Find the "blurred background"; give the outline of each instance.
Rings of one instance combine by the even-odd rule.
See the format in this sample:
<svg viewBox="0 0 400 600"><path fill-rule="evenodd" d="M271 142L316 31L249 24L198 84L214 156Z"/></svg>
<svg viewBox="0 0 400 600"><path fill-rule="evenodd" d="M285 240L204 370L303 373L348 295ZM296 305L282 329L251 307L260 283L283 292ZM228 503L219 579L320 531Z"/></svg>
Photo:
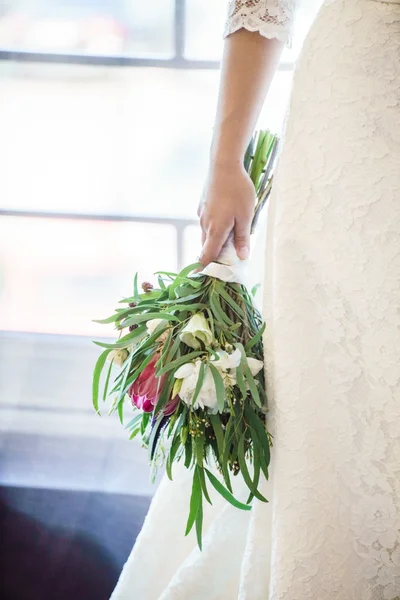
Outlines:
<svg viewBox="0 0 400 600"><path fill-rule="evenodd" d="M5 600L99 600L108 599L145 516L155 486L150 483L146 454L114 418L96 416L91 406L91 372L98 353L91 340L114 335L112 330L91 321L110 315L117 301L131 292L133 274L139 270L141 279L151 281L154 270L174 270L194 260L201 249L196 209L206 171L217 93L219 64L227 0L0 0L0 521L0 597ZM280 132L290 91L293 68L305 36L319 7L320 0L304 0L297 18L296 37L291 51L286 48L260 119L260 125ZM252 261L256 278L262 271L261 253Z"/></svg>

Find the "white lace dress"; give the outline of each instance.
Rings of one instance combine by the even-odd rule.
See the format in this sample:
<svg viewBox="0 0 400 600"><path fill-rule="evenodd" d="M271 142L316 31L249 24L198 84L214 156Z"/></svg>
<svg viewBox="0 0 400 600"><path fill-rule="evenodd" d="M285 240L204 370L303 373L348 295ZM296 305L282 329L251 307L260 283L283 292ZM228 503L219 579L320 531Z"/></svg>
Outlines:
<svg viewBox="0 0 400 600"><path fill-rule="evenodd" d="M292 95L268 218L264 310L268 325L265 346L271 429L275 437L270 478L262 491L270 500L269 504L256 503L250 514L238 511L217 498L206 514L204 548L201 554L196 547L195 536L183 537L190 491L187 470L176 468L174 484L164 479L155 496L143 528L111 599L117 600L400 600L400 3L369 0L327 0L309 33L296 68ZM225 34L242 27L290 42L294 0L232 0Z"/></svg>

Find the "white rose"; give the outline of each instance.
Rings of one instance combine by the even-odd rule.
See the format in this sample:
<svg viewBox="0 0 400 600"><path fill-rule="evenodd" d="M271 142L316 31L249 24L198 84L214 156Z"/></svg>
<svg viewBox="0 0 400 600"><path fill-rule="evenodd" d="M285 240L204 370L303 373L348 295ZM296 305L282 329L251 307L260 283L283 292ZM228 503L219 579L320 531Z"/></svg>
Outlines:
<svg viewBox="0 0 400 600"><path fill-rule="evenodd" d="M191 406L198 379L202 360L198 360L184 364L175 372L174 377L183 381L179 392L180 397L187 405ZM202 386L193 408L195 409L202 408L208 408L213 412L217 412L218 406L217 398L214 381L210 369L206 367Z"/></svg>
<svg viewBox="0 0 400 600"><path fill-rule="evenodd" d="M129 356L129 352L125 349L117 349L113 350L108 354L107 359L112 362L116 366L120 368L121 368L128 357Z"/></svg>
<svg viewBox="0 0 400 600"><path fill-rule="evenodd" d="M196 350L201 348L201 342L208 346L212 343L213 337L207 321L203 314L200 313L193 315L187 324L180 333L180 340L190 347Z"/></svg>
<svg viewBox="0 0 400 600"><path fill-rule="evenodd" d="M146 326L148 335L152 335L156 329L158 327L162 324L168 324L166 323L168 322L163 319L159 319L155 318L157 319L152 319L146 322ZM169 330L165 330L157 339L157 341L161 342L165 342L169 335ZM162 327L159 328L162 329Z"/></svg>

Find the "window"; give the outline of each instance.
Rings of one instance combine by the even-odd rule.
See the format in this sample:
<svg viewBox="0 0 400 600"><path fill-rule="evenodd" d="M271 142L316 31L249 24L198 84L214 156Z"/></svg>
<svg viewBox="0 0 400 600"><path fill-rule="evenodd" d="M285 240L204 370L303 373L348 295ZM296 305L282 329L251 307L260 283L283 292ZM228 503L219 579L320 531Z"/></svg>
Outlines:
<svg viewBox="0 0 400 600"><path fill-rule="evenodd" d="M12 449L17 438L19 453L5 452L2 459L3 483L32 484L32 461L36 455L41 485L106 487L136 493L138 485L149 492L152 488L126 476L126 465L132 446L122 428L113 419L97 419L90 409L91 369L98 350L91 344L92 337L112 335L112 331L91 321L109 315L119 298L130 291L133 273L138 270L143 279L150 279L155 269L175 270L198 255L200 239L195 212L206 168L218 87L218 63L222 48L222 33L227 0L9 0L0 5L0 162L0 346L3 358L0 364L0 426ZM298 36L292 51L286 50L261 117L261 125L280 130L290 89L293 64L318 4L306 2L299 20ZM82 444L81 465L87 460L94 474L89 479L70 466L60 470L47 458L50 445L55 455L80 440ZM107 473L97 468L91 445L82 443L83 438L107 440L125 460L112 462ZM141 463L146 473L145 456Z"/></svg>

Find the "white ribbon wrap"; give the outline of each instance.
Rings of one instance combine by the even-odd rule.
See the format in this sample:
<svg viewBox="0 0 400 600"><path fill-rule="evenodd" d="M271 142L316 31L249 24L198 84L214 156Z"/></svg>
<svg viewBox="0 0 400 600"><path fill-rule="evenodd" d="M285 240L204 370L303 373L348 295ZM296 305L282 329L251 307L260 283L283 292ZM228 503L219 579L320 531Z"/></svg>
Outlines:
<svg viewBox="0 0 400 600"><path fill-rule="evenodd" d="M225 282L236 283L246 285L248 260L242 260L237 256L232 237L229 237L217 259L218 262L213 262L206 266L201 272L201 273L218 279Z"/></svg>

